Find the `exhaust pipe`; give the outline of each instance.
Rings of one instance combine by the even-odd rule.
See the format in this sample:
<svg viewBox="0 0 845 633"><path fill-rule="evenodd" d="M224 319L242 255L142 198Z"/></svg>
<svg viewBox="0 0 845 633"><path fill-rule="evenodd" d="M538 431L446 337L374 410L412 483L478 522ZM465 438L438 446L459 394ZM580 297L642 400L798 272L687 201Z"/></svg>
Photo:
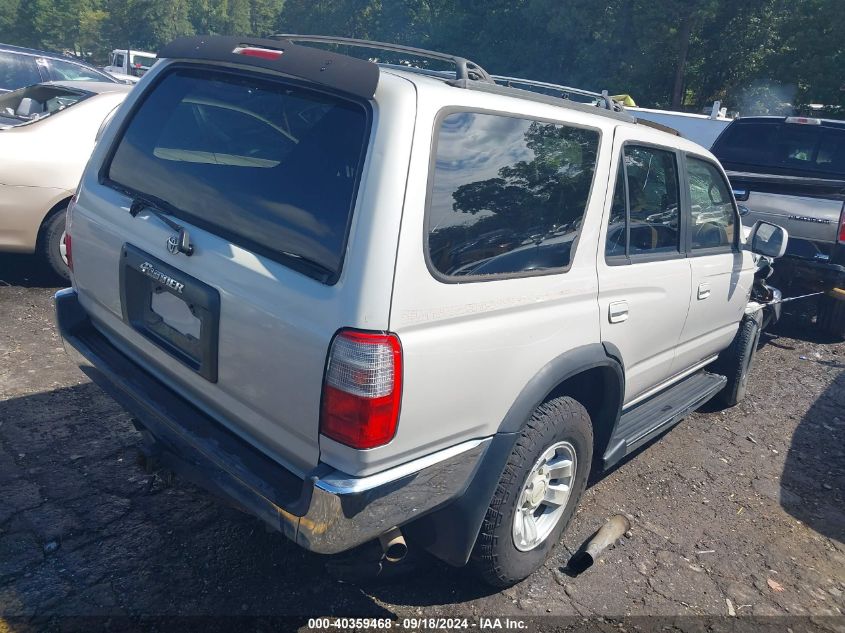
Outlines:
<svg viewBox="0 0 845 633"><path fill-rule="evenodd" d="M379 536L379 540L383 553L383 559L391 563L398 563L406 556L408 549L405 539L399 528L395 527Z"/></svg>
<svg viewBox="0 0 845 633"><path fill-rule="evenodd" d="M576 575L584 571L594 564L601 556L605 550L625 534L631 527L629 520L625 516L617 514L611 517L592 538L583 545L581 549L572 556L567 565L568 569Z"/></svg>

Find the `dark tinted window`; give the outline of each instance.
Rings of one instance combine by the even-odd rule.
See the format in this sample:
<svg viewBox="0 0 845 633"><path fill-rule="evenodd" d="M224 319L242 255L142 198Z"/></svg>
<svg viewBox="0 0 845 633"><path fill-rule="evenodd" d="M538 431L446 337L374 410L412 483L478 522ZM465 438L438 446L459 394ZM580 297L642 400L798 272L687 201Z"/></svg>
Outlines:
<svg viewBox="0 0 845 633"><path fill-rule="evenodd" d="M42 81L38 68L35 57L27 55L20 55L12 53L0 52L0 89L7 90L12 90L38 83Z"/></svg>
<svg viewBox="0 0 845 633"><path fill-rule="evenodd" d="M618 174L606 244L606 256L625 255L633 256L647 254L680 252L680 213L678 175L675 152L648 147L626 145L623 154L625 175L627 179L627 193L622 185L622 174Z"/></svg>
<svg viewBox="0 0 845 633"><path fill-rule="evenodd" d="M724 163L767 168L784 173L791 172L829 174L839 177L845 176L845 130L819 125L788 123L742 123L736 122L727 128L714 147L714 154Z"/></svg>
<svg viewBox="0 0 845 633"><path fill-rule="evenodd" d="M150 195L162 200L169 211L249 249L268 256L327 282L340 270L366 140L367 116L363 106L279 82L210 71L177 70L167 75L148 96L131 121L116 150L107 175L117 188Z"/></svg>
<svg viewBox="0 0 845 633"><path fill-rule="evenodd" d="M691 207L691 246L693 250L706 248L729 247L734 244L735 214L731 194L726 183L718 169L711 163L687 156L686 161L690 189Z"/></svg>
<svg viewBox="0 0 845 633"><path fill-rule="evenodd" d="M500 115L460 112L445 117L440 125L428 220L428 244L430 260L439 272L452 276L497 275L559 269L569 266L588 201L595 166L599 136L596 131Z"/></svg>

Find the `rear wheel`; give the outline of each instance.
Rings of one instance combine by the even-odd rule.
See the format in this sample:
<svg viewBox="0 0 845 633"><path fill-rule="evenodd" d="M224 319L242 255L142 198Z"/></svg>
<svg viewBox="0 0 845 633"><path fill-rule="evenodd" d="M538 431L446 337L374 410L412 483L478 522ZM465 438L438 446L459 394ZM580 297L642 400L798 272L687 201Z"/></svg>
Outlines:
<svg viewBox="0 0 845 633"><path fill-rule="evenodd" d="M818 307L817 318L817 326L822 332L839 340L845 339L845 300L841 300L837 298L825 295L820 298Z"/></svg>
<svg viewBox="0 0 845 633"><path fill-rule="evenodd" d="M745 317L740 324L739 329L730 347L724 351L714 366L716 371L726 376L727 383L723 390L715 397L724 407L733 407L744 399L747 389L748 378L754 361L761 331L759 323L753 318Z"/></svg>
<svg viewBox="0 0 845 633"><path fill-rule="evenodd" d="M55 273L65 280L70 280L70 272L68 268L65 246L65 226L66 210L63 208L51 215L43 224L38 247L38 253L48 264Z"/></svg>
<svg viewBox="0 0 845 633"><path fill-rule="evenodd" d="M544 563L572 516L586 484L592 459L593 443L592 427L589 415L582 405L570 397L561 397L545 403L536 410L516 441L487 512L472 555L472 564L486 582L497 587L510 586L530 575Z"/></svg>

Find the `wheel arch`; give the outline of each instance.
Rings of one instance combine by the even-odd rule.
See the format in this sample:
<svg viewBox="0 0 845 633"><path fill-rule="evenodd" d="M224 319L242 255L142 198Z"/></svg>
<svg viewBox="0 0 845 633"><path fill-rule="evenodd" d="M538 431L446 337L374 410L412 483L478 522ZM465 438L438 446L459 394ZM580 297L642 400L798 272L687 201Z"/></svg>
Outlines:
<svg viewBox="0 0 845 633"><path fill-rule="evenodd" d="M551 398L569 396L579 401L587 410L590 415L594 431L594 461L602 455L620 414L624 392L624 370L618 350L614 347L595 343L570 350L550 361L527 383L509 409L487 449L466 491L448 505L408 525L405 529L409 539L451 565L462 566L468 561L488 507L513 446L523 427L537 407Z"/></svg>
<svg viewBox="0 0 845 633"><path fill-rule="evenodd" d="M73 196L73 192L69 192L66 196L62 198L51 207L44 215L39 226L37 236L36 249L38 249L42 244L47 223L55 215L67 209L69 203Z"/></svg>
<svg viewBox="0 0 845 633"><path fill-rule="evenodd" d="M594 455L599 456L603 454L620 414L624 396L624 368L618 348L610 344L595 343L570 350L547 363L524 388L511 407L500 426L499 431L507 433L519 431L537 407L548 400L563 396L570 396L582 404L590 415L594 433Z"/></svg>

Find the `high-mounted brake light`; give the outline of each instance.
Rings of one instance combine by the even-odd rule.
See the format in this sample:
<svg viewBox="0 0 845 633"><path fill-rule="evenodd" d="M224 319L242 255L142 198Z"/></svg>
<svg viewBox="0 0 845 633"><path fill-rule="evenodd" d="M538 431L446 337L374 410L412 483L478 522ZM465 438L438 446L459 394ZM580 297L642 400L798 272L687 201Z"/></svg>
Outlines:
<svg viewBox="0 0 845 633"><path fill-rule="evenodd" d="M402 352L399 339L395 334L362 332L353 330L343 330L335 337L330 348L323 389L320 430L323 435L357 449L369 449L389 443L395 435L400 409L402 390Z"/></svg>
<svg viewBox="0 0 845 633"><path fill-rule="evenodd" d="M785 123L803 124L816 125L821 125L821 120L817 118L807 117L796 117L793 116L785 118Z"/></svg>
<svg viewBox="0 0 845 633"><path fill-rule="evenodd" d="M235 48L232 52L236 54L271 60L276 59L282 56L284 51L281 50L242 45Z"/></svg>

